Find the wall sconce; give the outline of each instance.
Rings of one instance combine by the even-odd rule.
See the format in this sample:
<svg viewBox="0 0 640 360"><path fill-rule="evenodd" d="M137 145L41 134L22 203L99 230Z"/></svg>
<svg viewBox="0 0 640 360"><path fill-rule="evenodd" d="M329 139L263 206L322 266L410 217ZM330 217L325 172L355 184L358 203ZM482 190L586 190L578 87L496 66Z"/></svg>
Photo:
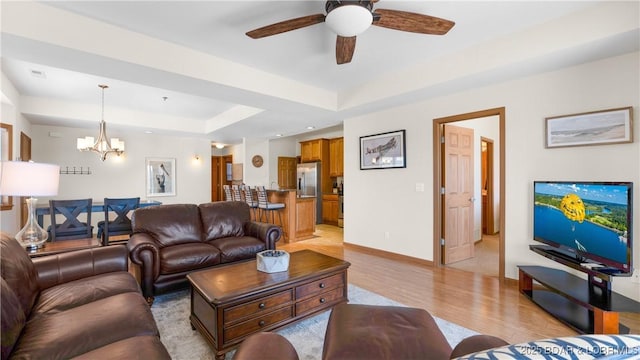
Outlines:
<svg viewBox="0 0 640 360"><path fill-rule="evenodd" d="M201 163L201 159L199 155L197 154L193 156L192 160L192 164L197 165L199 165Z"/></svg>

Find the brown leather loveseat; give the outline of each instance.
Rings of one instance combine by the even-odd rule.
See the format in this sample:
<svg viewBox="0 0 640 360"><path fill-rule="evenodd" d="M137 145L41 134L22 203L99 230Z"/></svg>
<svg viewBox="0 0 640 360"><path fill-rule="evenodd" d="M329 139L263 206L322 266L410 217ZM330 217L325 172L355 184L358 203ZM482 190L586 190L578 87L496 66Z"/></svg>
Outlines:
<svg viewBox="0 0 640 360"><path fill-rule="evenodd" d="M124 359L128 358L149 359L171 359L160 339L155 321L135 279L128 271L128 256L126 246L114 246L83 250L31 259L17 241L4 233L0 233L1 283L1 359Z"/></svg>
<svg viewBox="0 0 640 360"><path fill-rule="evenodd" d="M137 209L132 216L133 233L128 242L131 261L140 267L142 293L151 305L155 295L177 290L188 286L186 275L195 270L256 258L256 253L266 250L275 249L275 244L282 235L281 227L271 224L251 221L249 206L245 202L233 201L207 203L198 205L190 204L176 204L160 205Z"/></svg>

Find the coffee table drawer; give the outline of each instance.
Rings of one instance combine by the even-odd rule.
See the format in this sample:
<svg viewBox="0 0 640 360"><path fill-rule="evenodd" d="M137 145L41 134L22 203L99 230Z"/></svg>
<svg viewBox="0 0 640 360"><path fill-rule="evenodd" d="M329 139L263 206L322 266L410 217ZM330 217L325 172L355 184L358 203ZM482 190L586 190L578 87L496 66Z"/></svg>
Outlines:
<svg viewBox="0 0 640 360"><path fill-rule="evenodd" d="M226 343L240 337L256 332L260 331L272 325L288 319L293 318L294 315L292 310L293 306L287 306L270 313L246 321L230 327L224 330L224 343Z"/></svg>
<svg viewBox="0 0 640 360"><path fill-rule="evenodd" d="M343 287L339 287L324 293L315 296L306 300L300 302L296 304L296 316L298 316L324 308L337 301L344 299Z"/></svg>
<svg viewBox="0 0 640 360"><path fill-rule="evenodd" d="M242 319L255 314L263 313L272 311L274 309L283 305L292 303L293 299L293 294L291 289L272 295L244 304L226 309L224 311L224 324L228 324L236 322Z"/></svg>
<svg viewBox="0 0 640 360"><path fill-rule="evenodd" d="M297 300L301 299L321 293L333 288L338 287L344 286L344 278L343 274L337 274L332 276L328 277L300 286L296 287L296 298Z"/></svg>

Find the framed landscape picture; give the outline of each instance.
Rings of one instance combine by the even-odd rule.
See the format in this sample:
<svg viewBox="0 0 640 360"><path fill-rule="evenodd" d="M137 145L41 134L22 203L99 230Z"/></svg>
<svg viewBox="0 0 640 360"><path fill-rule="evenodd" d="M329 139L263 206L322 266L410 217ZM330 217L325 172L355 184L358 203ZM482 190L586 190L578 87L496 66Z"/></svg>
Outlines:
<svg viewBox="0 0 640 360"><path fill-rule="evenodd" d="M406 168L405 141L405 130L390 132L360 137L360 170L395 168Z"/></svg>
<svg viewBox="0 0 640 360"><path fill-rule="evenodd" d="M146 197L172 196L176 196L176 165L174 158L146 158Z"/></svg>
<svg viewBox="0 0 640 360"><path fill-rule="evenodd" d="M632 107L620 108L546 118L546 147L548 148L605 144L626 143L632 142Z"/></svg>

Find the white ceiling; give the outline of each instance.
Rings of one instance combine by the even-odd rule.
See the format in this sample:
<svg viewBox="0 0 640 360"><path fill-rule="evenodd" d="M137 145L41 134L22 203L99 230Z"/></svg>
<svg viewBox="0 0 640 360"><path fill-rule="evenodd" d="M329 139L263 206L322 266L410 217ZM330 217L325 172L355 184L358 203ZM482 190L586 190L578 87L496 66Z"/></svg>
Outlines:
<svg viewBox="0 0 640 360"><path fill-rule="evenodd" d="M335 37L324 23L258 40L247 38L245 32L268 24L301 16L324 12L324 1L106 1L2 2L2 70L21 95L21 108L25 116L36 124L84 127L96 126L99 120L100 82L110 86L105 95L105 118L110 127L204 136L215 142L239 143L243 137L258 138L295 135L307 131L307 125L321 128L339 125L343 119L441 93L593 60L638 49L638 27L608 26L601 35L578 32L566 16L588 19L595 6L603 6L602 2L556 1L503 2L497 1L402 1L382 0L373 7L410 11L445 18L457 23L445 36L413 34L373 26L358 37L354 58L350 64L335 65ZM461 58L465 61L467 70L456 67ZM549 35L549 29L560 29L560 33ZM34 76L33 71L45 73L44 77ZM637 11L637 1L628 5ZM500 51L488 52L478 49L493 49Z"/></svg>

